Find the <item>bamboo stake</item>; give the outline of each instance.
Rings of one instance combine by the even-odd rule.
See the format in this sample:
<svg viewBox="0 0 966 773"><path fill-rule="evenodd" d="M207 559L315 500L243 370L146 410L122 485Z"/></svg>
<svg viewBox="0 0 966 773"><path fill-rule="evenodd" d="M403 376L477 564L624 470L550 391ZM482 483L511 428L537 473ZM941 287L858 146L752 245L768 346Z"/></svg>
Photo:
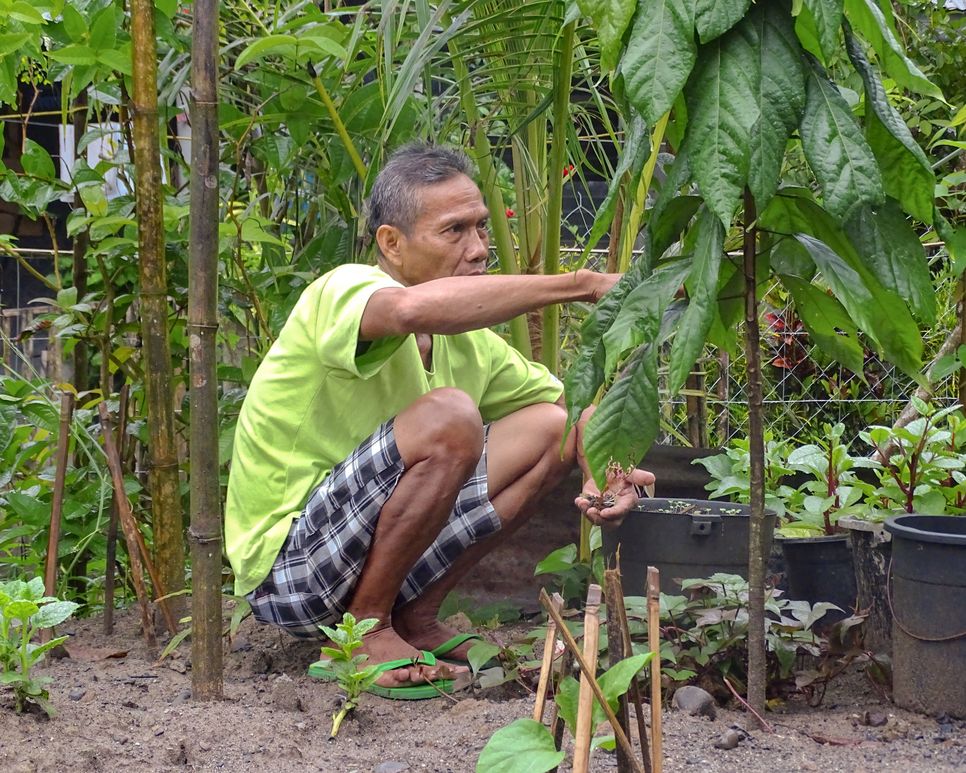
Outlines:
<svg viewBox="0 0 966 773"><path fill-rule="evenodd" d="M631 698L634 702L634 713L637 720L637 735L641 742L641 760L644 764L644 773L651 773L651 752L647 742L647 728L644 722L644 702L641 696L641 688L636 679L631 684ZM624 605L624 589L619 568L614 576L614 584L617 588L617 595L620 601L617 611L620 617L620 623L621 633L624 639L624 657L628 657L634 653L634 649L631 645L631 627L627 620L627 610ZM618 552L618 563L621 556ZM649 496L653 496L653 490Z"/></svg>
<svg viewBox="0 0 966 773"><path fill-rule="evenodd" d="M59 431L55 462L56 467L54 488L52 497L51 514L45 575L45 591L48 596L56 596L56 581L58 558L58 549L61 527L66 471L68 461L71 419L73 414L74 396L72 392L64 392L61 396Z"/></svg>
<svg viewBox="0 0 966 773"><path fill-rule="evenodd" d="M105 578L103 628L105 635L111 635L113 630L114 595L116 570L116 550L119 513L116 499L112 499L112 504L107 536ZM126 382L121 388L119 402L117 434L116 442L119 458L123 459L124 453L129 388Z"/></svg>
<svg viewBox="0 0 966 773"><path fill-rule="evenodd" d="M560 715L559 706L554 702L550 723L550 730L554 740L555 749L559 751L562 746L565 724ZM573 655L571 650L565 647L564 653L561 658L561 667L560 671L562 676L569 674L573 665ZM552 769L552 773L558 769L556 767Z"/></svg>
<svg viewBox="0 0 966 773"><path fill-rule="evenodd" d="M566 628L562 616L552 609L552 602L545 590L541 588L540 601L543 607L554 620L563 640L569 651L580 667L582 674L587 674L590 687L601 706L614 731L616 743L624 747L632 761L635 773L644 773L643 769L634 757L631 744L610 707L595 677L589 670L580 648L570 631Z"/></svg>
<svg viewBox="0 0 966 773"><path fill-rule="evenodd" d="M556 631L556 623L548 617L547 629L542 662L536 695L533 718L542 723L545 706L547 692L557 640ZM556 592L551 599L555 609L559 613L563 607L563 598Z"/></svg>
<svg viewBox="0 0 966 773"><path fill-rule="evenodd" d="M662 773L662 707L661 684L660 641L659 619L660 611L659 570L649 565L647 572L648 639L649 648L652 654L651 664L651 734L652 768L653 773Z"/></svg>
<svg viewBox="0 0 966 773"><path fill-rule="evenodd" d="M584 622L584 645L583 654L586 670L582 664L578 698L578 704L575 733L575 746L573 764L573 773L587 773L589 765L590 745L593 732L592 720L594 695L590 687L590 679L595 678L598 658L599 628L599 608L601 600L601 589L599 585L590 584L587 595Z"/></svg>

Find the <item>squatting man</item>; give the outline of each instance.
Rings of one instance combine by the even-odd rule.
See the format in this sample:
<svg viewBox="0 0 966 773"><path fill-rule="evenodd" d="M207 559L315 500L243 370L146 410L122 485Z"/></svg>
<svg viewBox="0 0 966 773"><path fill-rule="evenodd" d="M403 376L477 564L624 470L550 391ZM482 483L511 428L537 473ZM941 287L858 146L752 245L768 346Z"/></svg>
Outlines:
<svg viewBox="0 0 966 773"><path fill-rule="evenodd" d="M308 286L255 375L237 424L226 511L226 547L236 578L236 592L249 598L255 618L301 637L322 637L319 627L341 621L344 612L381 621L362 641L370 664L409 658L408 664L383 672L376 685L391 688L422 684L446 674L446 666L419 657L421 650L436 650L450 661L464 661L472 641L463 641L436 619L441 601L470 568L522 525L541 498L578 463L586 480L575 504L593 524L618 524L638 500L634 487L653 484L653 474L637 469L607 485L614 504L597 508L590 496L599 494L584 458L581 440L589 409L563 442L566 425L562 383L542 366L529 361L488 328L547 305L574 301L597 302L620 277L582 269L565 275L487 275L488 212L466 156L456 149L411 144L393 154L373 184L366 223L378 252L377 266L350 264L337 267Z"/></svg>

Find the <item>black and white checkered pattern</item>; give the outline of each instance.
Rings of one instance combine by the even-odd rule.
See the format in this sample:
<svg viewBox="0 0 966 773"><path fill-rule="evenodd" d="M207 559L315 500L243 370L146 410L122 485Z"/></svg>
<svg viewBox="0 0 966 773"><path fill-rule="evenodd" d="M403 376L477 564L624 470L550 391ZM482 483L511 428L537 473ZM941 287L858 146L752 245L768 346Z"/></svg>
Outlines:
<svg viewBox="0 0 966 773"><path fill-rule="evenodd" d="M310 497L300 517L293 524L267 579L247 596L256 620L278 625L299 638L322 638L319 626L339 622L360 576L381 510L405 469L389 421L382 425L330 474ZM446 572L453 562L469 546L500 529L501 523L487 495L486 444L474 474L463 485L447 524L411 569L395 602L396 606L413 600Z"/></svg>

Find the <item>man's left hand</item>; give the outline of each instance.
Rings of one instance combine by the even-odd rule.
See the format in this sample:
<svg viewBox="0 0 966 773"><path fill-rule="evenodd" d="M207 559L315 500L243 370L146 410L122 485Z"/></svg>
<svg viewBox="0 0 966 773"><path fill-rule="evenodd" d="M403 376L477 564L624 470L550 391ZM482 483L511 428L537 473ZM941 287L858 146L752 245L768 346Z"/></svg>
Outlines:
<svg viewBox="0 0 966 773"><path fill-rule="evenodd" d="M619 469L607 471L607 480L605 490L601 493L592 478L585 481L582 492L575 500L576 507L595 525L614 528L620 524L632 508L636 506L641 495L640 489L654 484L656 478L650 471L633 468L626 472Z"/></svg>

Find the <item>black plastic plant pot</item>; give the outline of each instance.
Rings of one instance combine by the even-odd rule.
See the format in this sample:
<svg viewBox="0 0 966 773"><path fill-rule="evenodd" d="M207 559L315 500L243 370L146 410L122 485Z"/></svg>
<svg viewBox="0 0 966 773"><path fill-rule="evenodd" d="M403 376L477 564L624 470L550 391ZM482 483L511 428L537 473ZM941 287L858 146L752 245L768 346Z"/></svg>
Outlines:
<svg viewBox="0 0 966 773"><path fill-rule="evenodd" d="M856 589L853 562L848 535L838 535L780 539L785 564L788 587L787 598L806 601L812 605L822 602L830 602L841 608L841 613L833 610L826 613L817 623L818 630L826 629L850 614L856 600Z"/></svg>
<svg viewBox="0 0 966 773"><path fill-rule="evenodd" d="M606 559L609 563L619 550L623 589L626 595L645 595L647 566L654 566L660 570L661 592L681 594L680 579L705 578L717 572L729 573L747 577L750 506L719 501L680 499L644 498L617 529L602 529L603 546ZM775 520L774 512L766 512L765 528L767 561Z"/></svg>
<svg viewBox="0 0 966 773"><path fill-rule="evenodd" d="M893 537L891 580L891 597L893 613L893 685L895 702L905 708L930 714L945 714L966 719L966 568L966 517L919 515L891 516L884 526Z"/></svg>

